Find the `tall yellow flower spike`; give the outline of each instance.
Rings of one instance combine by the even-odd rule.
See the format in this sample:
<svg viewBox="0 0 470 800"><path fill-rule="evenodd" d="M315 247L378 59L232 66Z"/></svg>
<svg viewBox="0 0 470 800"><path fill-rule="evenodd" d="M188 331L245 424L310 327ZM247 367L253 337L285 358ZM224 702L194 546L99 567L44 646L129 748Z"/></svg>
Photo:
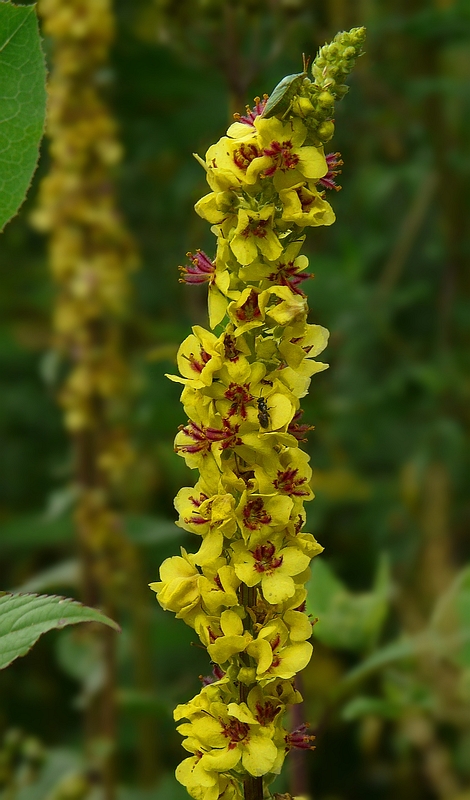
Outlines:
<svg viewBox="0 0 470 800"><path fill-rule="evenodd" d="M323 145L332 136L334 99L345 95L344 79L361 51L365 33L362 27L336 36L333 43L322 48L313 65L313 81L304 73L284 79L270 96L246 111L199 162L204 166L211 191L196 204L196 212L210 223L218 242L214 260L201 251L189 255L190 265L180 268L186 284L208 283L210 331L196 325L177 353L180 376L168 376L184 386L181 399L189 420L176 435L175 450L200 475L195 487L181 489L175 501L179 526L200 537L198 552L167 559L160 568L160 581L150 584L163 608L171 610L195 630L213 663L213 673L195 698L174 711L188 756L175 773L194 800L261 800L272 797L269 788L291 748L313 748L305 725L290 733L283 725L286 708L302 699L294 684L295 675L308 664L312 653L310 620L304 612L310 560L324 549L305 531L304 501L312 499L310 458L299 446L310 426L301 423L300 399L307 393L312 375L328 366L314 359L327 345L328 333L322 326L307 323L308 304L301 286L308 277L308 259L300 253L306 227L333 224L335 217L324 190L337 188L335 178L341 164L339 153L324 156Z"/></svg>

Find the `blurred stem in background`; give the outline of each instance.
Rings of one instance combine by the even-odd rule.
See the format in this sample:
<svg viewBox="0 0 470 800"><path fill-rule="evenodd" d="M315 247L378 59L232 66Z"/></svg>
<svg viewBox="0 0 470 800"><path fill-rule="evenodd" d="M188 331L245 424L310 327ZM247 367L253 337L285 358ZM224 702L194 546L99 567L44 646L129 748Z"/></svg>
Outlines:
<svg viewBox="0 0 470 800"><path fill-rule="evenodd" d="M42 0L38 6L46 34L52 39L52 68L49 89L50 172L41 184L39 206L32 216L36 229L49 233L50 268L57 288L53 324L58 365L66 374L59 397L74 450L76 498L75 518L80 556L83 600L87 605L99 606L115 617L124 593L135 610L136 680L139 690L148 690L151 677L146 666L145 631L140 571L135 550L124 534L121 513L123 482L135 458L127 429L132 378L123 339L130 312L130 275L137 266L136 248L117 210L113 172L123 156L114 121L101 97L102 86L107 80L109 49L115 32L111 0ZM88 645L99 651L103 666L103 679L95 695L88 699L85 715L85 732L89 763L103 784L105 800L115 798L115 747L117 736L116 637L98 626ZM141 778L149 784L155 776L155 741L147 719L140 737Z"/></svg>

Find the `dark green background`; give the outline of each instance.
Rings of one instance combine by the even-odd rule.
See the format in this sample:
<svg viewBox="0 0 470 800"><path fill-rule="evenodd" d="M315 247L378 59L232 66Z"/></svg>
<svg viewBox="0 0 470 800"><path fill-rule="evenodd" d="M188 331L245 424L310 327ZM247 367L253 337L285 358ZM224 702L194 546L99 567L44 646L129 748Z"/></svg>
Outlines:
<svg viewBox="0 0 470 800"><path fill-rule="evenodd" d="M299 70L301 52L312 53L340 29L365 24L368 29L367 51L350 80L350 91L336 112L337 134L327 151L342 151L342 191L330 198L338 219L334 226L309 232L307 247L315 280L307 283L312 321L330 328L329 370L315 377L304 405L306 419L316 426L308 446L315 472L316 500L311 504L309 528L325 546L324 560L350 591L350 621L340 616L328 641L320 641L305 677L308 719L317 731L317 751L308 758L314 800L468 799L470 771L469 653L446 659L446 653L399 661L347 689L337 690L343 675L383 644L426 629L434 605L469 560L470 296L468 198L470 111L470 4L463 0L346 0L167 4L171 20L164 38L155 1L117 0L118 33L110 71L101 76L102 87L118 119L126 154L116 178L122 210L142 254L126 340L135 367L136 387L131 429L140 456L125 502L130 512L129 533L139 544L145 582L156 578L159 561L189 541L173 525L172 497L194 478L173 451L172 439L183 418L177 386L165 380L178 345L194 323L206 324L204 290L179 284L177 266L198 246L213 254L214 239L191 207L206 190L204 177L191 152L201 153L224 132L233 103L226 83L234 68L217 65L225 34L223 6L232 8L239 23L239 49L244 64L253 44L260 63L244 99L270 91L282 76ZM67 514L44 518L44 509L62 499L70 477L70 452L54 397L58 376L48 345L54 292L47 270L45 243L27 222L48 163L46 148L27 203L2 236L0 254L0 586L19 587L41 570L74 556L73 532ZM182 798L172 784L161 784L182 756L171 715L172 706L198 691L197 675L209 669L203 652L189 646L191 631L158 608L151 592L143 595L154 687L150 696L138 696L134 689L131 615L124 610L124 632L120 640L120 777L133 791L122 798ZM77 636L66 632L47 636L30 655L0 675L0 732L19 726L49 747L80 747L79 682L70 665ZM360 618L361 593L371 592L381 555L387 554L391 574L384 622L346 643L340 627ZM156 790L144 795L133 789L139 782L137 729L146 715L154 732ZM361 713L344 711L354 695L369 698ZM53 589L76 596L79 590L65 580ZM428 738L416 734L416 719L428 727Z"/></svg>

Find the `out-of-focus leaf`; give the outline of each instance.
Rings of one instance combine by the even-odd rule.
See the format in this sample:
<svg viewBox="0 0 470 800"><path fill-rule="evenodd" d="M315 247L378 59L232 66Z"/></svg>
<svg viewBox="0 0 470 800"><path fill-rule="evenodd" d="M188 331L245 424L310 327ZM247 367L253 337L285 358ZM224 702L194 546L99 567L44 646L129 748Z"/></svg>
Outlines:
<svg viewBox="0 0 470 800"><path fill-rule="evenodd" d="M65 508L58 510L54 499L54 513L47 512L41 515L31 514L19 516L0 525L0 551L18 550L33 547L44 547L68 541L72 541L75 533L74 524L71 514L63 512ZM171 520L147 515L130 514L125 516L125 527L126 533L135 544L145 546L155 546L172 540L176 542L181 538L182 532ZM57 505L62 502L67 503L71 502L72 495L60 493L57 497Z"/></svg>
<svg viewBox="0 0 470 800"><path fill-rule="evenodd" d="M361 717L372 714L389 719L393 719L397 717L401 711L401 707L386 699L375 697L359 696L354 698L343 707L341 716L347 721L352 721Z"/></svg>
<svg viewBox="0 0 470 800"><path fill-rule="evenodd" d="M21 787L15 795L15 800L47 800L59 782L63 780L66 776L77 772L81 766L81 761L77 752L63 748L56 748L58 749L49 750L46 761L39 778L35 783L30 785Z"/></svg>
<svg viewBox="0 0 470 800"><path fill-rule="evenodd" d="M178 783L173 775L168 775L158 786L152 800L186 800L187 796L184 788Z"/></svg>
<svg viewBox="0 0 470 800"><path fill-rule="evenodd" d="M117 800L159 800L160 795L156 794L155 790L146 790L134 788L121 787L118 791L117 796ZM170 800L180 800L180 798L175 795L175 798L170 794L164 798ZM185 797L182 794L181 800Z"/></svg>
<svg viewBox="0 0 470 800"><path fill-rule="evenodd" d="M431 645L428 636L424 635L412 637L405 637L399 641L393 642L379 649L346 674L344 680L349 682L360 679L382 667L387 666L395 662L404 660L430 649Z"/></svg>
<svg viewBox="0 0 470 800"><path fill-rule="evenodd" d="M54 520L63 516L72 511L72 510L80 495L80 487L76 484L71 484L51 492L47 501L47 506L44 514L45 520Z"/></svg>
<svg viewBox="0 0 470 800"><path fill-rule="evenodd" d="M15 550L20 550L31 547L46 546L54 545L72 539L74 531L73 521L70 516L64 516L57 518L49 518L44 515L29 514L20 516L0 525L0 551Z"/></svg>
<svg viewBox="0 0 470 800"><path fill-rule="evenodd" d="M457 646L454 653L449 653L458 665L465 667L470 667L470 565L458 574L450 587L441 597L436 604L430 623L430 629L440 634L444 639L452 633L456 634L456 642Z"/></svg>
<svg viewBox="0 0 470 800"><path fill-rule="evenodd" d="M27 594L16 595L5 593L0 598L0 669L4 668L10 664L17 658L26 654L32 647L40 636L50 630L81 622L99 622L109 626L119 631L119 625L98 610L84 606L76 601L64 597Z"/></svg>
<svg viewBox="0 0 470 800"><path fill-rule="evenodd" d="M375 642L384 622L388 607L388 598L390 585L388 564L384 558L380 561L372 592L356 594L350 593L335 575L324 559L315 559L312 565L312 576L308 585L307 609L309 613L318 618L314 631L316 638L328 646L357 651L369 649Z"/></svg>
<svg viewBox="0 0 470 800"><path fill-rule="evenodd" d="M159 696L151 692L145 692L134 689L122 689L118 691L117 700L120 707L132 712L157 713L165 712L171 719L174 706L173 698L167 696Z"/></svg>
<svg viewBox="0 0 470 800"><path fill-rule="evenodd" d="M44 129L46 101L44 56L42 52L37 20L34 6L15 6L8 2L1 2L0 7L0 229L14 216L24 199L38 160L39 145Z"/></svg>
<svg viewBox="0 0 470 800"><path fill-rule="evenodd" d="M143 515L126 515L125 520L126 533L132 541L139 545L157 545L172 540L172 538L176 543L181 536L181 529L177 527L174 523L167 519Z"/></svg>
<svg viewBox="0 0 470 800"><path fill-rule="evenodd" d="M128 787L121 787L118 791L117 796L117 800L187 800L188 796L183 786L177 782L173 775L168 775L158 784L157 788L147 790Z"/></svg>
<svg viewBox="0 0 470 800"><path fill-rule="evenodd" d="M470 663L470 567L466 567L458 575L448 590L437 602L428 626L420 633L414 636L404 637L381 648L373 653L345 676L346 681L358 680L379 669L400 661L428 653L454 662L466 668Z"/></svg>
<svg viewBox="0 0 470 800"><path fill-rule="evenodd" d="M35 593L53 590L64 586L75 587L79 584L80 572L80 567L79 562L75 559L71 559L61 562L33 576L19 587L14 588L15 593Z"/></svg>
<svg viewBox="0 0 470 800"><path fill-rule="evenodd" d="M96 637L80 636L78 631L69 630L63 632L58 638L56 646L57 660L64 673L75 680L80 684L80 692L74 703L76 708L83 708L91 698L99 692L105 684L106 674L102 649Z"/></svg>

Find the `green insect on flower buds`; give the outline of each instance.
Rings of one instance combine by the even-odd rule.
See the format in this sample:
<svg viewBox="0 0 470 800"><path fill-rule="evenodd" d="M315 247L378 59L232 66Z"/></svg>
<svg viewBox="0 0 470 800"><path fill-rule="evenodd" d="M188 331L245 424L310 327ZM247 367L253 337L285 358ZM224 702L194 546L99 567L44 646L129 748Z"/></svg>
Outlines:
<svg viewBox="0 0 470 800"><path fill-rule="evenodd" d="M305 502L312 499L310 458L301 446L311 426L301 423L301 399L307 394L312 376L328 367L315 359L327 346L328 330L308 321L309 308L302 286L309 278L307 257L301 253L307 228L331 225L336 219L324 189L338 189L334 180L342 163L338 152L325 156L321 142L331 137L335 126L328 117L338 90L335 83L322 83L320 92L309 80L293 75L277 84L274 102L256 100L255 108L240 116L202 160L210 190L196 205L196 212L211 225L217 241L213 259L201 251L189 255L190 265L179 268L186 283L208 283L210 330L195 325L176 356L180 375L168 377L183 386L181 399L188 421L178 431L174 449L198 475L194 486L181 488L175 500L179 526L198 537L198 551L168 558L160 567L160 580L150 585L162 607L172 611L194 629L215 668L198 695L174 711L188 756L178 767L175 775L195 800L260 800L270 797L269 786L292 748L312 748L305 725L290 733L284 728L286 708L302 699L294 684L295 675L310 662L312 622L304 611L310 560L324 549L305 530ZM345 63L351 61L350 49L358 33L340 34L322 57L343 81Z"/></svg>

